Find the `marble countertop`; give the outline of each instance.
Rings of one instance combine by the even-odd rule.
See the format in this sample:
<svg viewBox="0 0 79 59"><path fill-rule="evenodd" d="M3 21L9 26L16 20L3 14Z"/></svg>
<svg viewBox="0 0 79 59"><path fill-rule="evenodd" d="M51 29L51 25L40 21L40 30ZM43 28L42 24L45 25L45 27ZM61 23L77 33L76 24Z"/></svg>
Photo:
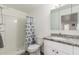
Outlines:
<svg viewBox="0 0 79 59"><path fill-rule="evenodd" d="M49 40L60 43L70 45L74 46L79 47L79 39L66 38L62 37L53 36L49 36L42 39L44 39Z"/></svg>

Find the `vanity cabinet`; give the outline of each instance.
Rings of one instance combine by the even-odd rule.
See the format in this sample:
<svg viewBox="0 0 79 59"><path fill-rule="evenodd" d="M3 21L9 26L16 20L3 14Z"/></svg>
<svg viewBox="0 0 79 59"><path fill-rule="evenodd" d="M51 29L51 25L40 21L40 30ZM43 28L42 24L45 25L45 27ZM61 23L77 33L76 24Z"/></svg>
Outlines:
<svg viewBox="0 0 79 59"><path fill-rule="evenodd" d="M74 53L73 46L68 45L56 42L48 40L44 40L44 54L47 55L72 55Z"/></svg>

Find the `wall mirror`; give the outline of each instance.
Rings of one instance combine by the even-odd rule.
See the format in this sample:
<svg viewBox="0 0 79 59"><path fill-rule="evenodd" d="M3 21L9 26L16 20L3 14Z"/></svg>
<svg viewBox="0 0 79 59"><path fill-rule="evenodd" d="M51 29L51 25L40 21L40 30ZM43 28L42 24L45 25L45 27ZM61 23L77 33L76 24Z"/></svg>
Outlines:
<svg viewBox="0 0 79 59"><path fill-rule="evenodd" d="M77 20L78 14L76 13L72 13L74 14L70 14L61 16L61 24L62 30L76 30L77 28Z"/></svg>
<svg viewBox="0 0 79 59"><path fill-rule="evenodd" d="M68 4L66 5L60 6L62 5L60 5L54 9L51 10L51 30L70 30L68 31L72 30L76 30L75 31L79 30L79 16L78 18L79 14L79 5L75 4Z"/></svg>

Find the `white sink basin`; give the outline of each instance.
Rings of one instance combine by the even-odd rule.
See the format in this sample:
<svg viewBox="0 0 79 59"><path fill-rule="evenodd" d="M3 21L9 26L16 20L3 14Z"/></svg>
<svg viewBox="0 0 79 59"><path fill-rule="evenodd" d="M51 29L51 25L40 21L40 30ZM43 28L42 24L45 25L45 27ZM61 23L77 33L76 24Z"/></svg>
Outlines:
<svg viewBox="0 0 79 59"><path fill-rule="evenodd" d="M47 37L54 40L65 41L67 39L60 37Z"/></svg>
<svg viewBox="0 0 79 59"><path fill-rule="evenodd" d="M29 51L27 52L31 52L29 53L37 51L40 47L40 45L36 44L32 44L34 45L30 45L27 50Z"/></svg>

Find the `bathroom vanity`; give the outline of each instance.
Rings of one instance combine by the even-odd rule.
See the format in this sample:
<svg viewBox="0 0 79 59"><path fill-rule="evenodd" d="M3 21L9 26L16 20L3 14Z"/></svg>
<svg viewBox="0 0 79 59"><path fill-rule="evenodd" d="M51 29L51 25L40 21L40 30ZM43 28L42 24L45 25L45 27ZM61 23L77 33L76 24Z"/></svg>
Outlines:
<svg viewBox="0 0 79 59"><path fill-rule="evenodd" d="M77 39L72 38L64 37L50 36L42 39L44 39L44 54L47 55L77 55L78 54L79 56L79 39L75 38Z"/></svg>
<svg viewBox="0 0 79 59"><path fill-rule="evenodd" d="M69 4L67 5L65 5L61 7L62 6L60 6L55 9L51 10L51 16L50 14L51 19L50 17L51 21L51 34L53 35L48 36L42 39L44 39L44 54L47 55L74 55L78 54L79 56L79 5L73 4L75 5Z"/></svg>

